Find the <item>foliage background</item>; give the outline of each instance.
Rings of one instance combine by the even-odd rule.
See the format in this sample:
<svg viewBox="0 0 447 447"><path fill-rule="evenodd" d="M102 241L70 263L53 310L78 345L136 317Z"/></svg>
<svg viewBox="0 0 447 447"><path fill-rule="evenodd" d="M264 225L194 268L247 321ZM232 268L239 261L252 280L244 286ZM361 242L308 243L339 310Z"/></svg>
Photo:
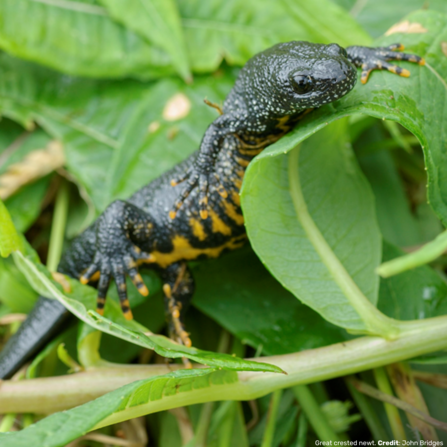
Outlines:
<svg viewBox="0 0 447 447"><path fill-rule="evenodd" d="M45 264L55 199L63 178L69 180L69 208L65 237L67 241L90 223L113 200L126 197L197 149L206 126L216 117L216 111L203 105L203 98L220 103L233 85L240 66L254 54L280 41L303 40L326 43L369 44L406 15L420 8L447 13L445 1L376 1L232 0L190 1L142 0L126 3L113 0L1 0L0 5L0 107L0 175L11 171L11 166L39 148L46 154L51 141L61 141L66 161L49 172L45 155L33 161L39 173L5 201L17 230L24 233ZM367 252L370 262L355 279L370 300L386 315L405 320L445 314L447 290L443 274L445 260L381 282L372 272L379 262L400 255L400 248L413 247L434 239L443 229L439 208L437 217L427 203L423 154L415 137L402 127L355 114L318 133L303 144L309 176L303 180L310 186L314 172L350 166L349 181L355 182L345 191L335 189L334 205L340 210L339 229L349 228L344 216L355 208L362 228L342 242L340 255L354 271ZM324 346L352 338L343 327L362 329L341 303L332 313L314 298L314 286L298 289L288 281L297 275L274 260L277 240L270 242L257 230L259 201L273 203L278 191L267 186L268 178L287 178L280 161L264 165L261 159L252 170L250 187L245 187L244 211L250 214L247 225L251 241L262 261L248 248L214 261L193 266L198 287L187 323L195 347L215 351L228 332L233 336L225 351L240 356L285 354ZM268 423L268 397L258 400L261 418L250 432L244 430L244 418L249 419L248 406L221 404L212 414L208 445L219 445L221 420L228 420L228 446L261 445ZM29 311L37 295L9 257L0 261L0 317ZM275 436L270 445L313 445L315 426L304 434L305 419L291 389L281 395ZM133 292L130 297L138 322L156 332L163 330L164 318L159 279L146 273L151 295L146 301ZM178 417L164 411L146 419L153 445L181 446ZM146 361L139 346L108 336L101 338L100 355L110 362ZM34 371L39 377L66 373L67 369L51 346ZM312 388L317 402L349 398L343 384L339 382ZM445 419L446 395L421 384L432 416ZM62 339L73 358L90 331L84 324L79 332L68 330ZM188 408L191 425L196 428L204 421L204 406ZM278 208L271 208L265 225L277 229ZM392 438L383 407L375 406L375 411ZM367 430L362 421L351 428L352 440ZM342 108L325 109L319 119L323 122L329 112L342 117ZM392 87L404 81L374 73ZM439 96L434 88L426 93L428 103ZM408 35L408 41L417 48L419 36ZM335 216L337 211L327 210L322 220ZM16 328L6 326L4 340ZM346 145L350 147L343 158L337 157ZM349 246L357 246L357 256L345 248ZM413 77L418 78L417 67L411 67ZM269 274L263 263L273 272L280 283ZM420 109L405 105L412 114ZM301 304L289 290L309 305ZM281 258L291 262L283 252Z"/></svg>

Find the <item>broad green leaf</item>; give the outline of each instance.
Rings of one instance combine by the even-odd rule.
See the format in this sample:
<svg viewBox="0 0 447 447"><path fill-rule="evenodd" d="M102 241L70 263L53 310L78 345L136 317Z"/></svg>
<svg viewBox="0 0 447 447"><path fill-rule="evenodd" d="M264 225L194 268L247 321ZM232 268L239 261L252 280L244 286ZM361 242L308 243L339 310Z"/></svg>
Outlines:
<svg viewBox="0 0 447 447"><path fill-rule="evenodd" d="M426 11L413 14L409 19L422 25L428 32L420 34L396 34L382 39L376 44L385 45L400 40L409 50L426 57L429 67L405 64L412 71L409 79L400 78L387 72L374 72L366 85L357 84L353 91L337 102L319 109L304 119L296 129L258 156L248 169L243 189L242 200L248 233L254 249L276 278L299 298L333 322L354 329L361 329L365 325L333 281L299 224L299 216L295 213L289 192L288 172L297 175L296 167L290 165L291 156L283 156L306 138L336 119L359 112L380 118L397 121L417 136L425 151L428 174L430 204L443 221L447 224L447 178L443 142L447 139L445 121L441 112L447 99L447 86L441 76L447 76L447 60L441 49L441 40L447 38L447 17L441 14ZM321 132L315 136L319 144L305 141L299 163L299 174L305 202L317 228L357 285L374 304L377 298L377 278L373 273L380 247L371 197L344 143L331 135L322 136ZM362 318L368 319L367 311Z"/></svg>
<svg viewBox="0 0 447 447"><path fill-rule="evenodd" d="M372 188L375 198L378 222L383 236L385 239L401 247L416 245L422 242L419 233L419 229L415 218L412 214L404 188L392 158L388 152L383 151L359 156L359 163Z"/></svg>
<svg viewBox="0 0 447 447"><path fill-rule="evenodd" d="M204 72L216 69L224 58L229 64L242 65L253 55L277 43L295 40L306 40L324 43L336 42L344 46L351 44L370 44L370 38L354 20L341 8L327 0L315 0L311 2L304 0L293 1L247 0L211 0L207 1L191 0L190 1L178 2L192 66L195 71Z"/></svg>
<svg viewBox="0 0 447 447"><path fill-rule="evenodd" d="M350 9L351 14L373 37L377 37L386 32L390 27L403 20L405 16L419 9L427 9L447 13L447 3L443 0L432 0L428 3L424 0L406 0L403 2L399 1L381 0L367 0L359 2L355 2Z"/></svg>
<svg viewBox="0 0 447 447"><path fill-rule="evenodd" d="M433 317L447 314L447 285L433 269L427 266L422 266L389 278L381 278L380 285L380 296L378 305L379 309L387 315L400 320L415 320ZM383 248L383 261L388 261L401 255L403 252L396 247L384 241Z"/></svg>
<svg viewBox="0 0 447 447"><path fill-rule="evenodd" d="M39 215L41 211L41 207L49 186L51 178L51 176L46 176L31 184L27 185L22 188L15 194L6 200L5 204L10 214L17 231L26 232L31 225Z"/></svg>
<svg viewBox="0 0 447 447"><path fill-rule="evenodd" d="M106 201L110 201L117 198L125 198L178 163L199 148L202 136L208 126L217 116L217 112L204 104L203 99L208 98L211 102L221 103L231 88L235 78L229 73L214 77L196 77L194 83L188 86L176 80L166 80L156 83L149 91L141 107L141 112L126 130L115 152L108 172L106 181L107 187L103 194L110 193ZM176 114L175 98L179 98L190 106L190 111L184 115L180 114L176 120L167 117L167 111Z"/></svg>
<svg viewBox="0 0 447 447"><path fill-rule="evenodd" d="M0 47L13 55L40 63L70 74L99 77L115 77L132 76L146 79L173 74L173 65L185 75L187 68L185 54L182 50L182 38L173 4L158 0L142 0L124 7L112 0L91 1L85 0L44 1L22 0L7 0L0 5ZM294 40L308 40L326 43L337 42L343 45L358 43L369 44L370 38L354 20L340 7L327 0L315 0L311 5L304 0L296 2L285 1L277 2L248 0L213 0L205 2L195 1L178 2L190 62L194 71L202 72L215 70L224 57L230 64L241 65L254 54L278 42ZM99 4L105 4L114 18L128 27L122 26L112 20L107 9Z"/></svg>
<svg viewBox="0 0 447 447"><path fill-rule="evenodd" d="M23 274L18 269L11 258L4 259L0 257L0 302L5 303L12 312L23 313L28 313L32 308L37 299L37 295L33 289L31 288Z"/></svg>
<svg viewBox="0 0 447 447"><path fill-rule="evenodd" d="M14 258L17 265L37 292L45 296L54 298L61 302L66 308L80 319L94 328L143 347L154 350L160 355L171 358L178 358L185 357L206 365L231 370L244 370L259 371L282 372L281 368L271 365L234 358L230 355L214 353L200 350L179 345L164 336L151 334L146 336L147 329L135 321L127 322L119 311L117 303L111 300L107 301L108 314L113 317L115 321L102 317L93 311L96 306L96 291L73 280L68 279L72 289L70 297L63 293L49 277L48 271L41 265L33 263L30 259L17 252Z"/></svg>
<svg viewBox="0 0 447 447"><path fill-rule="evenodd" d="M303 212L297 213L292 202L294 193L303 195L310 217L320 230L330 249L361 290L374 305L377 301L378 279L373 273L380 260L380 234L376 222L373 198L366 181L357 165L346 139L346 120L331 125L303 143L300 151L298 164L283 153L296 146L286 142L276 157L258 157L249 168L244 183L242 200L248 235L255 251L276 278L303 302L311 307L332 323L351 329L366 330L365 324L320 256L302 220ZM300 177L298 189L289 183L290 172L295 173L298 167Z"/></svg>
<svg viewBox="0 0 447 447"><path fill-rule="evenodd" d="M97 208L102 209L108 204L104 202L104 181L113 150L118 147L120 138L135 116L140 114L142 105L149 86L135 81L98 81L68 77L30 63L2 55L0 61L2 75L0 79L0 110L4 116L19 120L24 126L30 128L37 122L54 138L63 142L67 161L67 167L92 198Z"/></svg>
<svg viewBox="0 0 447 447"><path fill-rule="evenodd" d="M172 63L181 76L186 80L191 80L191 75L188 61L186 53L186 47L181 26L180 17L174 0L141 0L134 2L122 2L118 0L99 0L106 7L112 18L159 47L165 50L171 57Z"/></svg>
<svg viewBox="0 0 447 447"><path fill-rule="evenodd" d="M2 201L0 199L0 255L3 257L7 257L14 251L23 249L23 243L20 237L15 228L10 215L7 209Z"/></svg>
<svg viewBox="0 0 447 447"><path fill-rule="evenodd" d="M244 342L267 355L275 355L295 352L307 349L311 349L345 340L346 336L344 331L326 321L314 311L297 300L275 280L251 251L246 248L224 256L220 259L199 263L193 270L196 281L196 289L193 302L195 306L208 315Z"/></svg>
<svg viewBox="0 0 447 447"><path fill-rule="evenodd" d="M132 76L145 79L162 76L172 73L170 58L164 51L152 45L143 38L112 20L109 16L107 10L94 1L84 0L66 0L44 1L22 0L5 0L0 3L0 47L15 56L43 64L69 74L94 77L115 77Z"/></svg>
<svg viewBox="0 0 447 447"><path fill-rule="evenodd" d="M234 76L228 75L197 79L190 87L177 80L168 80L153 84L143 84L133 81L98 81L68 77L47 69L3 55L0 59L2 74L0 78L0 111L5 115L19 120L26 126L32 126L35 120L51 136L63 142L67 161L67 168L91 198L97 211L102 211L113 199L126 197L183 159L199 147L201 138L206 128L217 115L215 110L202 103L205 96L212 101L221 102L234 81ZM192 107L188 114L173 121L163 118L165 108L171 107L169 101L182 92Z"/></svg>
<svg viewBox="0 0 447 447"><path fill-rule="evenodd" d="M20 432L0 433L0 442L3 447L28 447L33 444L42 447L62 447L72 440L99 426L106 425L164 409L182 405L186 402L190 404L206 400L210 394L219 393L220 388L233 384L238 381L236 373L227 371L218 371L208 368L203 369L183 370L134 382L118 389L84 405L50 416Z"/></svg>

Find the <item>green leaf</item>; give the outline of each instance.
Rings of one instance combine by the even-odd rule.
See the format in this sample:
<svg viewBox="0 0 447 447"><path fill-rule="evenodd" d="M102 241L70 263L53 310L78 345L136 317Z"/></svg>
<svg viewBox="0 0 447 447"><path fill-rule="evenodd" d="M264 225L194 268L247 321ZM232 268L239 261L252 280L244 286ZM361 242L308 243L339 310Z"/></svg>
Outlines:
<svg viewBox="0 0 447 447"><path fill-rule="evenodd" d="M19 250L23 250L23 243L19 235L16 230L12 221L9 213L3 202L0 199L0 254L2 257L6 257L10 255L13 251Z"/></svg>
<svg viewBox="0 0 447 447"><path fill-rule="evenodd" d="M179 345L162 335L144 335L148 330L135 321L127 322L122 315L116 302L111 300L107 300L106 311L113 320L101 316L95 312L96 291L89 287L81 285L78 281L68 279L72 290L70 297L62 293L52 280L50 280L48 271L41 265L34 263L19 252L14 254L14 259L19 269L23 272L34 289L45 296L54 298L61 302L66 308L84 322L96 329L143 347L154 350L160 355L170 358L178 358L185 357L208 366L231 370L283 372L279 367L262 363L239 359L229 355L204 351Z"/></svg>
<svg viewBox="0 0 447 447"><path fill-rule="evenodd" d="M297 180L298 171L291 163L295 158L283 154L296 147L300 142L336 119L359 112L384 119L396 120L416 135L421 142L425 152L428 170L430 203L442 220L447 224L447 182L442 181L447 175L447 168L443 160L443 143L447 138L442 110L447 99L447 85L441 77L447 77L447 59L441 50L441 40L447 38L447 17L441 14L426 11L413 14L409 19L420 24L427 29L426 33L388 36L376 44L385 45L401 40L409 50L426 57L430 68L406 64L412 74L408 80L385 72L374 72L366 86L358 84L353 91L337 102L319 109L305 118L295 130L267 149L249 165L243 188L242 200L248 234L255 250L261 259L285 287L332 322L351 329L363 330L370 314L382 318L372 309L363 311L361 318L351 305L360 301L367 307L366 300L348 302L322 262L332 256L328 252L321 258L310 243L299 222L304 216L296 214L290 193L299 193L286 178L292 173L291 180ZM303 145L299 169L303 198L314 224L313 229L321 234L362 292L375 304L377 297L377 279L372 271L377 264L380 248L371 195L343 140L339 137L319 132L314 142L306 141ZM379 329L386 331L386 323Z"/></svg>
<svg viewBox="0 0 447 447"><path fill-rule="evenodd" d="M31 128L36 121L54 138L63 142L67 163L67 167L92 198L97 208L102 209L108 204L103 202L105 194L103 186L113 150L118 147L120 138L135 116L141 114L141 105L144 101L149 86L133 81L114 82L108 81L97 81L75 78L69 78L53 71L36 65L15 59L3 54L0 58L1 75L0 80L0 110L2 114L20 121L26 127Z"/></svg>
<svg viewBox="0 0 447 447"><path fill-rule="evenodd" d="M0 258L0 301L8 306L8 307L12 312L23 313L29 313L37 300L37 295L33 289L31 288L23 274L18 269L11 258Z"/></svg>
<svg viewBox="0 0 447 447"><path fill-rule="evenodd" d="M380 235L375 218L373 198L366 181L355 162L351 149L346 140L346 120L331 125L303 143L299 156L299 163L283 154L297 145L296 139L285 137L271 150L257 158L249 167L243 186L242 201L248 234L254 250L276 278L302 301L333 323L349 329L366 330L365 316L359 315L352 302L346 297L344 288L336 279L332 264L342 267L373 304L377 301L378 279L373 273L380 260ZM308 209L294 210L294 196L303 198L302 205ZM297 166L299 166L299 178L297 185L292 185L290 175L298 176ZM312 239L312 234L318 238L318 227L323 239L321 243ZM323 255L317 246L322 244L327 246Z"/></svg>
<svg viewBox="0 0 447 447"><path fill-rule="evenodd" d="M427 8L427 4L425 0L406 0L405 2L384 0L367 0L360 2L356 2L350 10L352 15L373 37L377 37L386 32L392 26L403 19L407 15L414 11ZM445 0L430 0L429 7L430 10L439 11L445 13L447 12L447 6Z"/></svg>
<svg viewBox="0 0 447 447"><path fill-rule="evenodd" d="M306 40L325 43L336 42L343 46L351 44L370 44L370 38L354 20L341 8L327 0L315 0L310 3L304 0L270 2L270 0L212 0L206 1L192 0L179 3L179 7L192 66L195 71L204 72L216 69L224 58L229 64L242 65L253 55L279 42L295 40Z"/></svg>
<svg viewBox="0 0 447 447"><path fill-rule="evenodd" d="M102 211L113 199L126 197L186 157L198 148L205 129L216 116L216 111L202 103L205 97L217 102L221 101L231 88L235 77L231 75L196 79L193 85L187 87L181 81L167 80L152 84L144 84L133 81L98 81L68 77L47 69L3 55L0 59L0 111L30 127L35 120L51 136L63 142L68 169L86 193L90 195L97 211ZM191 105L190 113L173 121L165 119L162 114L172 98L179 93L184 94Z"/></svg>
<svg viewBox="0 0 447 447"><path fill-rule="evenodd" d="M28 229L40 214L43 201L47 192L49 184L50 184L51 176L46 176L31 184L27 185L22 188L15 194L6 200L5 204L9 211L13 222L17 230L21 232L27 231Z"/></svg>
<svg viewBox="0 0 447 447"><path fill-rule="evenodd" d="M156 83L148 92L141 105L141 113L137 115L123 135L115 152L107 174L105 195L108 191L110 195L103 200L108 201L118 198L125 198L181 161L193 152L198 149L203 134L208 126L217 116L217 112L204 104L203 99L207 98L213 102L221 103L233 85L235 77L229 73L223 73L215 77L196 77L193 84L188 86L176 80L166 80ZM179 97L191 107L187 115L180 115L174 120L166 118L166 110L175 110L175 104L172 100Z"/></svg>
<svg viewBox="0 0 447 447"><path fill-rule="evenodd" d="M378 305L379 309L387 315L400 320L415 320L433 317L447 314L447 285L434 270L427 266L423 266L389 278L382 278L380 284L380 296ZM383 248L383 261L389 261L401 255L402 251L396 247L384 241Z"/></svg>
<svg viewBox="0 0 447 447"><path fill-rule="evenodd" d="M275 280L251 251L246 248L225 256L220 259L198 263L193 270L196 281L196 289L193 304L243 341L266 355L274 355L290 353L324 346L346 340L346 332L326 321L317 313L297 300Z"/></svg>
<svg viewBox="0 0 447 447"><path fill-rule="evenodd" d="M112 18L167 52L171 56L172 63L181 76L186 80L191 80L191 75L188 60L186 54L186 47L181 26L180 17L174 0L140 0L136 2L122 2L118 0L99 0L106 7Z"/></svg>
<svg viewBox="0 0 447 447"><path fill-rule="evenodd" d="M166 402L171 402L171 406L177 401L179 407L184 402L195 398L198 402L223 385L237 382L236 372L219 371L207 368L204 369L182 370L144 380L137 381L118 389L84 405L50 416L35 424L19 432L0 433L0 442L3 447L28 447L32 445L38 445L42 447L62 447L72 440L99 426L109 425L135 417L164 409ZM189 398L189 394L194 397Z"/></svg>
<svg viewBox="0 0 447 447"><path fill-rule="evenodd" d="M40 63L69 74L96 77L115 77L132 76L145 79L157 77L172 73L170 58L164 51L150 44L143 38L113 21L108 15L107 11L95 1L83 0L63 0L45 1L19 0L5 0L0 3L0 47L14 56Z"/></svg>
<svg viewBox="0 0 447 447"><path fill-rule="evenodd" d="M389 241L399 246L410 246L418 244L422 242L416 220L410 210L410 205L406 196L403 184L400 178L390 153L383 150L382 151L359 156L359 163L372 188L375 197L377 216L380 229L384 238Z"/></svg>

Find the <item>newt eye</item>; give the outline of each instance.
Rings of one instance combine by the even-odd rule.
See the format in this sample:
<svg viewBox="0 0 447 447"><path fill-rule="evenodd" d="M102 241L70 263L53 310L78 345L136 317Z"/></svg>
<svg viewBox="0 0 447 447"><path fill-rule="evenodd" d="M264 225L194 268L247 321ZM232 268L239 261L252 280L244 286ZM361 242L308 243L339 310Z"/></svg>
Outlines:
<svg viewBox="0 0 447 447"><path fill-rule="evenodd" d="M292 86L296 93L301 94L307 93L308 92L312 89L314 82L312 78L308 75L298 74L291 78L291 82Z"/></svg>

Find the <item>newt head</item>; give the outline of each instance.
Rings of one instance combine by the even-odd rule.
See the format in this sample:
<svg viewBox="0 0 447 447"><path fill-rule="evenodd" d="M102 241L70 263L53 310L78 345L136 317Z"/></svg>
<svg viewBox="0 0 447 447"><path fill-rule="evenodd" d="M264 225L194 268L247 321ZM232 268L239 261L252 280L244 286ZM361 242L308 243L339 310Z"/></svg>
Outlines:
<svg viewBox="0 0 447 447"><path fill-rule="evenodd" d="M276 116L293 115L309 108L316 108L322 105L333 101L345 95L354 87L357 77L356 69L349 60L345 49L336 44L327 45L296 41L276 45L254 56L241 71L237 83L243 84L236 87L238 91L243 91L244 101L251 112L272 117Z"/></svg>

